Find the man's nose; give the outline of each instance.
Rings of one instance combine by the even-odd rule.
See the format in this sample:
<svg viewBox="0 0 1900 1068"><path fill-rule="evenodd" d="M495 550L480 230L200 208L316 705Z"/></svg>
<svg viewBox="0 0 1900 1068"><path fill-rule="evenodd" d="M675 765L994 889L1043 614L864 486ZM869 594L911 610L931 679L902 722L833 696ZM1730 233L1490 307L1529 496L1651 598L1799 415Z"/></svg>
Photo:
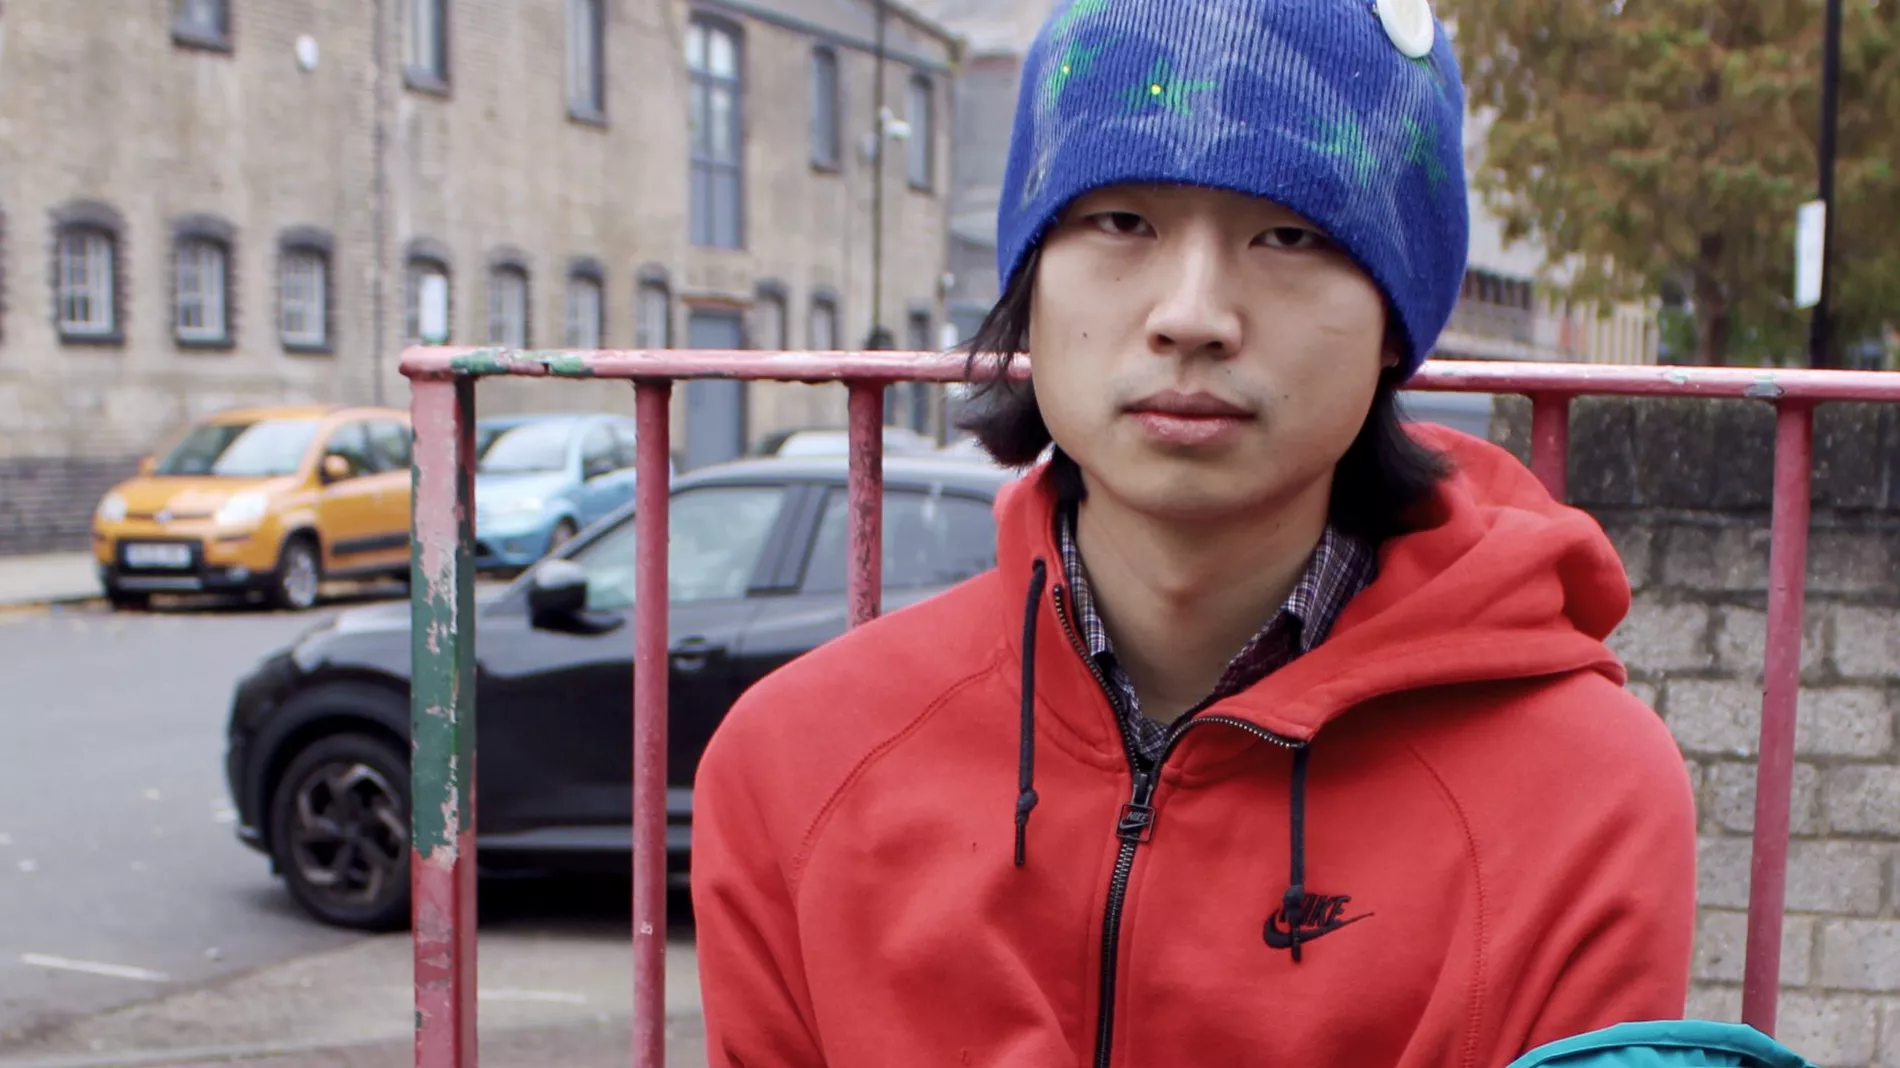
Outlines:
<svg viewBox="0 0 1900 1068"><path fill-rule="evenodd" d="M1238 351L1242 341L1242 317L1234 293L1237 264L1232 264L1214 236L1184 235L1171 242L1172 248L1153 265L1153 275L1158 291L1147 322L1150 348L1159 355L1225 357Z"/></svg>

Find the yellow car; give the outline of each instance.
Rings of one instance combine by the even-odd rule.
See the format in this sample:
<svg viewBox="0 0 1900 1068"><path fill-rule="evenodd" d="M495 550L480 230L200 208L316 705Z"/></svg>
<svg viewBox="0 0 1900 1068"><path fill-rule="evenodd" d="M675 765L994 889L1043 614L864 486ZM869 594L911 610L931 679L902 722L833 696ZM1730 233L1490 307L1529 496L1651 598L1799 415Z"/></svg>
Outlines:
<svg viewBox="0 0 1900 1068"><path fill-rule="evenodd" d="M220 413L190 430L160 458L143 460L138 476L114 488L100 501L93 521L93 548L105 594L115 607L142 607L153 593L260 593L277 607L302 610L317 603L320 582L331 579L409 576L411 432L408 413L394 408L302 406L241 409Z"/></svg>

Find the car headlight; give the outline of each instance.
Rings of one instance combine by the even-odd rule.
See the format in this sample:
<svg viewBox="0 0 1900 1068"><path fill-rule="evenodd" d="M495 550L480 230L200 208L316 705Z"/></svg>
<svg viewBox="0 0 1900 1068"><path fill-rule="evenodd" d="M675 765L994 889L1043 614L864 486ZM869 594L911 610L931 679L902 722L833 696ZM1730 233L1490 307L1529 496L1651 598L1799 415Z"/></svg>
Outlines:
<svg viewBox="0 0 1900 1068"><path fill-rule="evenodd" d="M228 499L214 515L214 521L221 526L242 526L256 524L265 514L268 507L268 499L263 493L247 492L237 494Z"/></svg>
<svg viewBox="0 0 1900 1068"><path fill-rule="evenodd" d="M126 500L118 492L110 492L100 502L96 511L96 516L99 520L110 523L122 522L126 517L128 509Z"/></svg>
<svg viewBox="0 0 1900 1068"><path fill-rule="evenodd" d="M494 518L506 518L538 514L543 510L544 503L540 498L522 497L508 499L478 510L484 514Z"/></svg>

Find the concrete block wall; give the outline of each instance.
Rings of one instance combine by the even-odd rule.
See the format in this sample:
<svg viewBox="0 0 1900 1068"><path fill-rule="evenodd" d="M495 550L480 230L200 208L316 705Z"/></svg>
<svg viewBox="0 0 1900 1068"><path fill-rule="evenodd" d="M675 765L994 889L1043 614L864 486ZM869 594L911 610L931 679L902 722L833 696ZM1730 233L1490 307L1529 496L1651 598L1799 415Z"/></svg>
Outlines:
<svg viewBox="0 0 1900 1068"><path fill-rule="evenodd" d="M1579 400L1573 407L1572 501L1599 517L1630 572L1635 604L1611 643L1630 668L1632 686L1672 727L1696 785L1700 812L1700 916L1690 1013L1704 1017L1739 1020L1765 642L1773 409L1753 402ZM1900 411L1869 406L1828 406L1816 416L1816 474L1803 647L1779 1027L1781 1037L1816 1062L1834 1068L1900 1068L1900 720ZM1526 402L1501 401L1493 436L1526 457L1529 422Z"/></svg>

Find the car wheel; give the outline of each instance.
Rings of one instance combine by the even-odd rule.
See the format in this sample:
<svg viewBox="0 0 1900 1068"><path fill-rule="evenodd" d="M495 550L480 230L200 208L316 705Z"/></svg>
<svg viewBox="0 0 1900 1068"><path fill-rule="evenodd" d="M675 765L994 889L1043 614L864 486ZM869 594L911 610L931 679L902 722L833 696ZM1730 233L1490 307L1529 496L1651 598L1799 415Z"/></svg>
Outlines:
<svg viewBox="0 0 1900 1068"><path fill-rule="evenodd" d="M294 900L308 913L325 924L366 931L388 931L402 927L409 921L410 863L408 771L398 752L390 744L370 735L351 733L322 738L296 755L280 779L273 803L272 854Z"/></svg>
<svg viewBox="0 0 1900 1068"><path fill-rule="evenodd" d="M271 581L269 600L276 608L299 611L306 610L316 605L321 581L321 567L314 541L306 536L296 536L286 543Z"/></svg>
<svg viewBox="0 0 1900 1068"><path fill-rule="evenodd" d="M550 536L547 553L552 555L578 534L577 527L571 519L563 518L556 523Z"/></svg>

